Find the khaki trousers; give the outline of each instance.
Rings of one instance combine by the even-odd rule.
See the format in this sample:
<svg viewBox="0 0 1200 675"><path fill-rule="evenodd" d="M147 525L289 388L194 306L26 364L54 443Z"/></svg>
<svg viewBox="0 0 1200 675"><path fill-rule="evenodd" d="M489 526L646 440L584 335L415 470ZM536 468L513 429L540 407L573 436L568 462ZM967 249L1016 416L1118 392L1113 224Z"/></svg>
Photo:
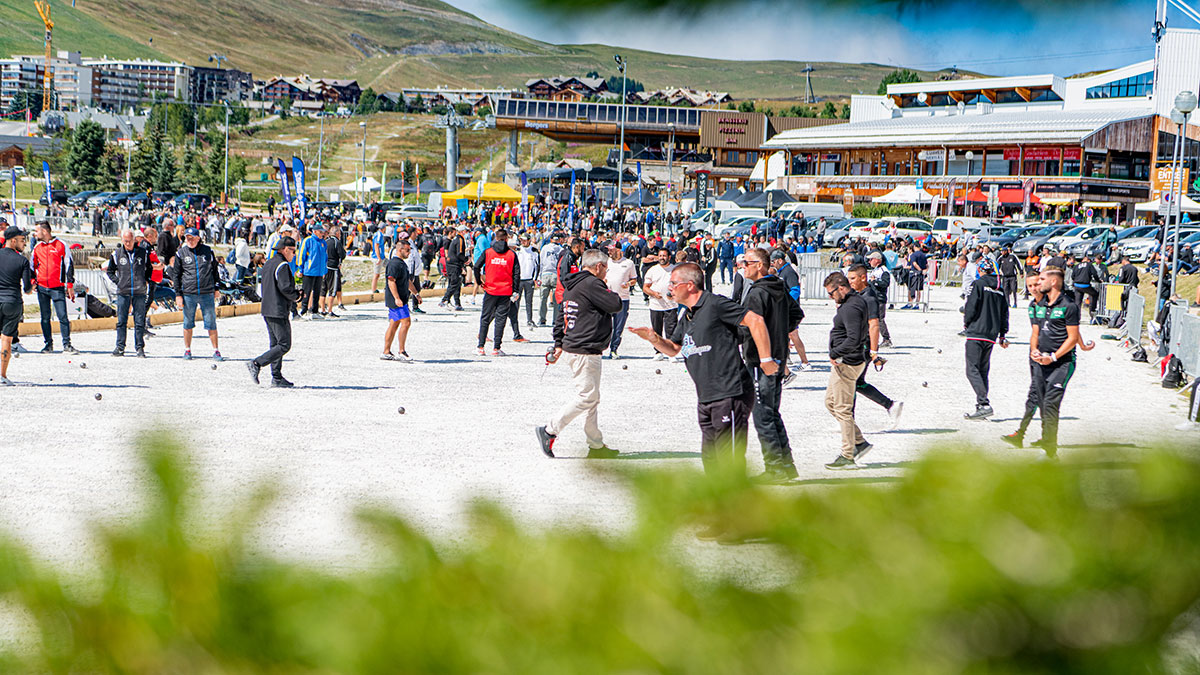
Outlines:
<svg viewBox="0 0 1200 675"><path fill-rule="evenodd" d="M576 392L576 397L570 400L550 421L546 426L547 432L555 436L580 414L585 414L584 430L589 448L597 448L604 447L603 437L598 425L598 405L600 401L600 384L602 368L601 356L576 354L563 352L562 358L571 371Z"/></svg>
<svg viewBox="0 0 1200 675"><path fill-rule="evenodd" d="M866 367L866 363L855 366L838 363L832 363L825 399L826 407L839 424L841 432L841 454L848 459L853 459L856 446L865 440L854 419L856 387L857 380Z"/></svg>

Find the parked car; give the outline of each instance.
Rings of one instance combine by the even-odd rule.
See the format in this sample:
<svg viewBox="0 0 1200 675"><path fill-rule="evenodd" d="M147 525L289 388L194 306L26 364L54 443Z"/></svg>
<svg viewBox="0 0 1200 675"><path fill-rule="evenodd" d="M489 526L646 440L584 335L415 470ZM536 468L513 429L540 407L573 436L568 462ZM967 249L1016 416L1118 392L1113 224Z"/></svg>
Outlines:
<svg viewBox="0 0 1200 675"><path fill-rule="evenodd" d="M167 191L159 192L152 193L152 200L155 206L163 206L172 201L176 195L175 193Z"/></svg>
<svg viewBox="0 0 1200 675"><path fill-rule="evenodd" d="M66 203L70 206L80 207L84 205L87 199L94 195L99 194L100 191L92 190L82 191L68 197Z"/></svg>
<svg viewBox="0 0 1200 675"><path fill-rule="evenodd" d="M1040 250L1052 237L1060 235L1073 229L1073 226L1064 224L1050 224L1019 240L1013 244L1013 253L1022 257L1028 256L1033 251Z"/></svg>
<svg viewBox="0 0 1200 675"><path fill-rule="evenodd" d="M196 193L182 193L172 198L171 203L178 208L189 208L202 210L211 204L211 200L207 195Z"/></svg>
<svg viewBox="0 0 1200 675"><path fill-rule="evenodd" d="M125 203L130 208L140 205L143 209L150 208L151 200L149 196L144 192L130 192L127 197Z"/></svg>
<svg viewBox="0 0 1200 675"><path fill-rule="evenodd" d="M426 218L430 217L426 205L393 205L385 210L384 220L392 222L397 222L411 218Z"/></svg>
<svg viewBox="0 0 1200 675"><path fill-rule="evenodd" d="M68 190L58 189L52 189L50 197L52 201L57 204L66 204L71 194ZM44 189L42 195L39 199L39 205L48 205Z"/></svg>
<svg viewBox="0 0 1200 675"><path fill-rule="evenodd" d="M1108 243L1116 242L1116 231L1114 226L1106 225L1104 226L1087 226L1076 228L1065 235L1051 239L1050 244L1056 252L1067 252L1068 248L1075 244L1082 242L1090 242L1097 239L1101 239Z"/></svg>
<svg viewBox="0 0 1200 675"><path fill-rule="evenodd" d="M823 247L838 247L846 237L851 236L855 238L865 237L878 219L856 218L847 218L828 226L823 241Z"/></svg>
<svg viewBox="0 0 1200 675"><path fill-rule="evenodd" d="M1119 248L1122 255L1129 255L1131 262L1144 262L1148 260L1151 253L1159 248L1159 242L1155 231L1151 236L1130 238L1121 244ZM1180 229L1180 242L1200 231L1200 227L1190 225ZM1174 237L1174 232L1169 232L1169 237Z"/></svg>
<svg viewBox="0 0 1200 675"><path fill-rule="evenodd" d="M117 206L124 205L127 201L134 193L128 192L112 192L101 202L106 206Z"/></svg>
<svg viewBox="0 0 1200 675"><path fill-rule="evenodd" d="M933 225L924 220L908 217L887 216L874 225L867 239L871 243L882 243L889 238L902 239L908 237L918 240L932 235L933 231Z"/></svg>
<svg viewBox="0 0 1200 675"><path fill-rule="evenodd" d="M990 221L982 218L963 216L945 216L934 219L932 224L935 239L941 243L961 236L965 233L974 230L993 225Z"/></svg>
<svg viewBox="0 0 1200 675"><path fill-rule="evenodd" d="M106 198L117 193L106 191L104 192L100 192L87 198L85 202L86 207L91 208L95 208L101 206Z"/></svg>
<svg viewBox="0 0 1200 675"><path fill-rule="evenodd" d="M714 236L718 238L722 237L726 231L730 232L733 237L749 235L752 228L757 228L757 232L764 232L769 228L770 219L759 216L751 216L737 219L726 224L718 225L714 230Z"/></svg>
<svg viewBox="0 0 1200 675"><path fill-rule="evenodd" d="M985 243L994 248L998 249L1013 245L1017 241L1022 238L1031 234L1041 228L1041 225L1018 227L1004 226L991 226L987 228L982 228L988 232L981 235L980 243Z"/></svg>

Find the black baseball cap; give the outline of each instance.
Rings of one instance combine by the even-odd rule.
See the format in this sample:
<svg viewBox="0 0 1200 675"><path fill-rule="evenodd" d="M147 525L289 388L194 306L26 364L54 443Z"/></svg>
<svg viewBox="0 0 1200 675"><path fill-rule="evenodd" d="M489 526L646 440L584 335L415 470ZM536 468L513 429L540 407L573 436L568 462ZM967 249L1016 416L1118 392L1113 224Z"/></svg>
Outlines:
<svg viewBox="0 0 1200 675"><path fill-rule="evenodd" d="M286 248L291 247L296 247L296 243L295 239L289 236L282 236L275 245L275 251L281 251Z"/></svg>
<svg viewBox="0 0 1200 675"><path fill-rule="evenodd" d="M13 225L8 227L4 230L4 239L9 240L14 238L27 236L27 232L18 226Z"/></svg>

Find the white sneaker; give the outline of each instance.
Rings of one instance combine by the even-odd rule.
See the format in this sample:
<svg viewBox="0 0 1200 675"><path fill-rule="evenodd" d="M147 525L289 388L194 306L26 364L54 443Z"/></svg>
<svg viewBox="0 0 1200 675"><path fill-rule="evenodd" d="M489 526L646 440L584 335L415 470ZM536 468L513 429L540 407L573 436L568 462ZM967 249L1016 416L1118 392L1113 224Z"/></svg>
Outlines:
<svg viewBox="0 0 1200 675"><path fill-rule="evenodd" d="M401 352L401 353L393 358L398 361L411 364L415 360L405 352Z"/></svg>
<svg viewBox="0 0 1200 675"><path fill-rule="evenodd" d="M15 386L15 383L9 379L5 377L0 377L0 386Z"/></svg>
<svg viewBox="0 0 1200 675"><path fill-rule="evenodd" d="M497 349L493 349L489 354L493 357L503 357L508 355L501 350Z"/></svg>
<svg viewBox="0 0 1200 675"><path fill-rule="evenodd" d="M813 366L809 363L800 363L795 367L796 372L807 372L813 370Z"/></svg>
<svg viewBox="0 0 1200 675"><path fill-rule="evenodd" d="M393 361L398 360L396 355L395 355L390 352L386 352L388 353L383 353L380 357L381 360L389 361Z"/></svg>
<svg viewBox="0 0 1200 675"><path fill-rule="evenodd" d="M894 401L890 409L888 410L888 414L890 422L890 429L894 429L898 428L899 422L902 412L904 404L902 401Z"/></svg>
<svg viewBox="0 0 1200 675"><path fill-rule="evenodd" d="M657 352L651 360L660 362L669 359L666 355L660 352Z"/></svg>
<svg viewBox="0 0 1200 675"><path fill-rule="evenodd" d="M680 355L676 355L669 360L674 363L682 363L684 362L684 358Z"/></svg>

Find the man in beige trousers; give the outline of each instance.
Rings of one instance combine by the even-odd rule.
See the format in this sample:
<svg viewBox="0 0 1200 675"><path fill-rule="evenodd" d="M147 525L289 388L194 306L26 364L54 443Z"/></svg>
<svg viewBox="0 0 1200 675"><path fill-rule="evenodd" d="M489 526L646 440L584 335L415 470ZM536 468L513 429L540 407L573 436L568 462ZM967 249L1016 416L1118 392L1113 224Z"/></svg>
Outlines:
<svg viewBox="0 0 1200 675"><path fill-rule="evenodd" d="M868 306L864 299L852 289L846 276L840 272L833 272L823 281L827 293L838 305L829 338L829 355L831 363L831 372L825 399L826 406L841 427L841 451L835 460L825 465L828 469L837 470L856 467L856 460L864 456L873 447L865 439L854 418L857 380L867 366L865 347L869 338Z"/></svg>
<svg viewBox="0 0 1200 675"><path fill-rule="evenodd" d="M593 249L582 252L579 271L564 276L562 280L564 288L562 310L555 319L553 330L555 350L548 360L555 364L562 356L571 370L577 396L571 400L545 425L535 429L543 453L554 458L553 447L557 436L576 416L585 415L584 431L589 448L588 458L614 458L618 453L605 445L598 423L598 412L602 366L601 355L610 343L613 327L613 316L622 310L623 305L619 296L608 289L605 279L609 257L602 251Z"/></svg>

